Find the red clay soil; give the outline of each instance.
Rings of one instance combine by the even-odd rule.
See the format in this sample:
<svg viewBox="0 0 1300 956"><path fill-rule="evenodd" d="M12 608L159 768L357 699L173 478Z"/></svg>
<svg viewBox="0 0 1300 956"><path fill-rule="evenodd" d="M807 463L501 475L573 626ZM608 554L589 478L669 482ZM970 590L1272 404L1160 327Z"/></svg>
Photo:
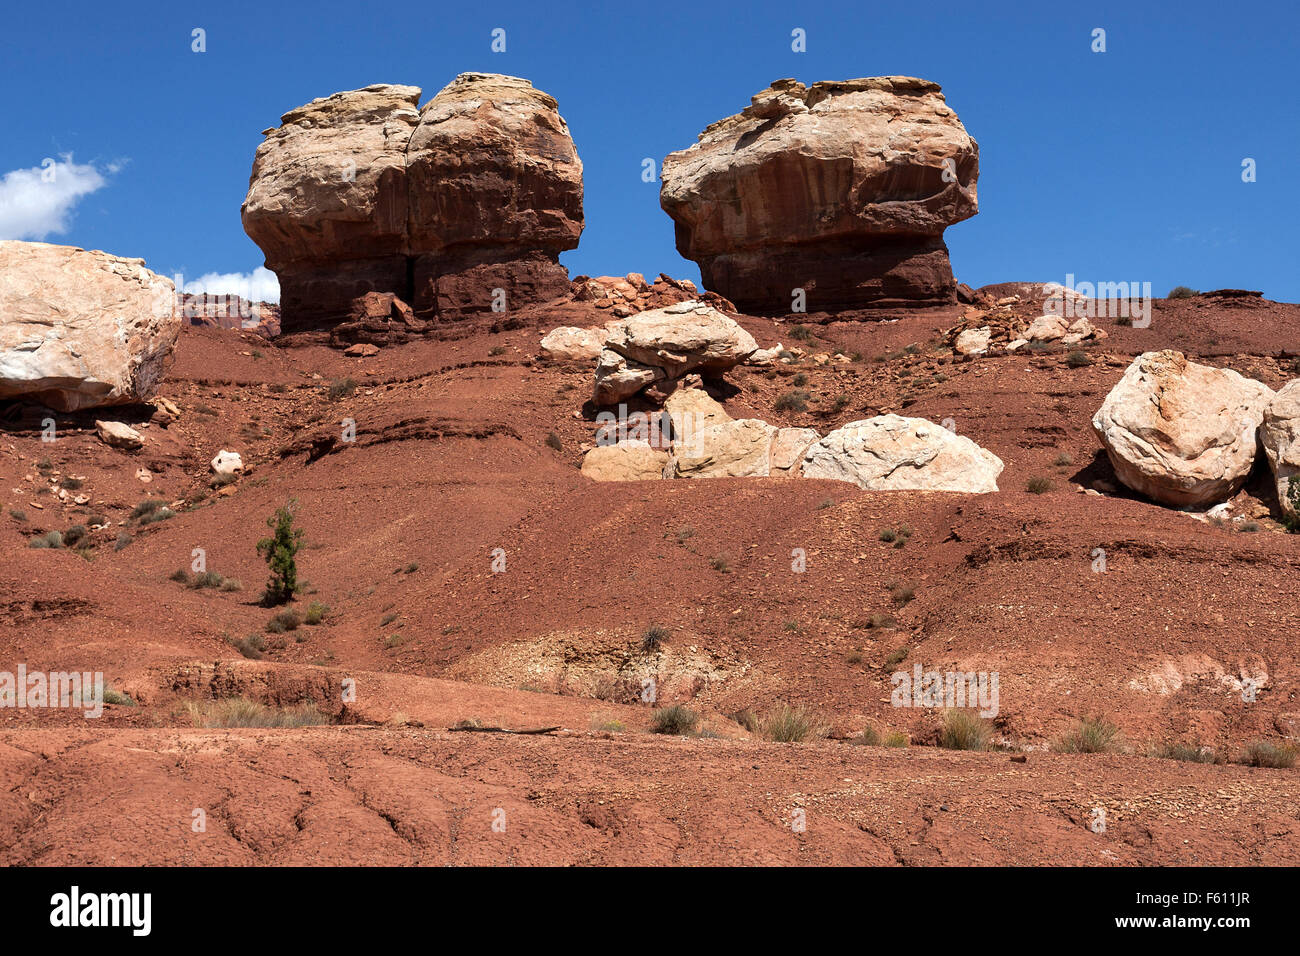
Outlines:
<svg viewBox="0 0 1300 956"><path fill-rule="evenodd" d="M182 409L166 425L147 407L98 412L141 428L146 448L129 454L96 439L93 413L57 416L56 442L41 442L41 412L9 407L0 425L0 669L99 671L130 699L87 721L78 710L0 708L0 863L1081 863L1300 863L1300 770L1247 767L1238 761L1254 740L1283 745L1300 735L1300 538L1280 529L1263 467L1232 505L1259 530L1238 532L1118 491L1083 493L1116 482L1088 422L1134 354L1168 346L1277 386L1297 375L1300 305L1206 296L1158 303L1149 329L1111 324L1080 368L1059 349L963 360L942 339L963 308L780 320L738 317L761 343L852 356L849 362L737 369L710 386L732 415L826 430L885 411L946 420L1007 463L995 495L868 493L843 482L764 479L593 484L577 468L595 433L590 367L535 364L539 334L558 324L597 324L606 316L580 302L533 310L493 329L486 322L354 360L319 344L287 348L247 331L186 327L161 394ZM990 753L938 749L941 710L891 707L892 672L923 669L998 672L1001 692ZM273 635L258 599L267 571L255 548L274 509L293 497L306 540L297 562L307 587L294 606L329 605L324 622ZM196 727L195 707L241 696L273 708L312 702L325 725L271 730ZM818 743L776 744L744 729L782 703L804 708L830 732ZM641 688L653 677L661 704L684 703L703 717L695 736L655 736ZM1119 727L1118 753L1062 754L1060 739L1090 715ZM196 550L241 590L195 589L169 578ZM251 469L234 484L213 490L207 462L221 449L239 451ZM107 519L82 548L31 549L31 537ZM145 526L130 514L146 497L167 500L177 515ZM1212 750L1219 764L1153 757L1175 743ZM460 721L513 729L561 728L539 737L455 731ZM854 746L866 727L907 736L909 747ZM807 412L775 412L776 398L799 386L813 395ZM881 530L911 527L904 547L880 540ZM641 647L651 624L669 634L658 650ZM340 441L343 419L355 420L356 441ZM206 812L206 832L191 831L192 810ZM1026 491L1031 477L1051 481L1045 494ZM793 550L806 552L806 571L792 571ZM1028 292L1016 312L1038 313Z"/></svg>

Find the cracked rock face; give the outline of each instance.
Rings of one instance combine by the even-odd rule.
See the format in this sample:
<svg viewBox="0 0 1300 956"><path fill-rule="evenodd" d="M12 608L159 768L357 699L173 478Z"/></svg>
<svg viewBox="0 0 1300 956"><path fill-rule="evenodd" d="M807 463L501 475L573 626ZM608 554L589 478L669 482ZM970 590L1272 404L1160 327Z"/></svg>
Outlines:
<svg viewBox="0 0 1300 956"><path fill-rule="evenodd" d="M942 234L946 227L977 214L978 146L946 103L938 85L921 79L894 76L803 84L781 79L753 97L749 108L709 126L690 148L669 154L662 167L661 207L675 220L678 252L699 264L705 285L750 313L791 312L793 289L805 290L807 311L830 311L864 306L955 301L955 284Z"/></svg>
<svg viewBox="0 0 1300 956"><path fill-rule="evenodd" d="M801 477L849 481L866 490L904 490L985 493L998 491L996 481L1004 466L1000 459L968 438L926 420L890 414L847 424L823 437L805 451Z"/></svg>
<svg viewBox="0 0 1300 956"><path fill-rule="evenodd" d="M421 321L455 319L502 304L506 311L568 293L567 271L556 260L561 251L576 247L582 230L582 166L555 100L522 78L466 72L417 110L421 90L415 86L377 85L320 98L287 113L258 148L242 213L245 230L265 253L267 265L280 276L283 331L290 332L337 323L353 312L353 301L369 292L389 293L410 304Z"/></svg>
<svg viewBox="0 0 1300 956"><path fill-rule="evenodd" d="M1265 385L1229 369L1220 369L1189 362L1180 352L1165 350L1141 354L1133 361L1093 417L1092 425L1119 479L1130 488L1154 500L1179 507L1202 506L1221 502L1237 492L1246 481L1256 453L1257 431L1274 392Z"/></svg>
<svg viewBox="0 0 1300 956"><path fill-rule="evenodd" d="M182 324L173 283L145 268L142 259L124 258L97 251L37 242L0 241L0 399L22 398L62 411L139 402L151 395L169 363Z"/></svg>
<svg viewBox="0 0 1300 956"><path fill-rule="evenodd" d="M1300 518L1300 379L1293 379L1278 391L1265 409L1260 432L1261 443L1273 474L1279 505L1284 513Z"/></svg>

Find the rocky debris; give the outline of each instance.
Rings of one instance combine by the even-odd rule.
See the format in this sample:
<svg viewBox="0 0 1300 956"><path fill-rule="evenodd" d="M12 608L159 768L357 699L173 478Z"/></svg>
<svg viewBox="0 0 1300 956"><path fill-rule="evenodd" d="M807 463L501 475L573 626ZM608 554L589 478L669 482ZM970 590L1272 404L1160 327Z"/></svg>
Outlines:
<svg viewBox="0 0 1300 956"><path fill-rule="evenodd" d="M358 344L377 346L401 344L425 332L428 324L417 318L409 305L395 294L380 292L368 292L351 301L347 318L330 330L330 342L334 347L345 348Z"/></svg>
<svg viewBox="0 0 1300 956"><path fill-rule="evenodd" d="M1067 347L1107 339L1107 332L1093 325L1086 317L1053 313L1043 314L1029 321L1022 319L1013 309L1021 303L1019 296L1009 296L981 306L967 306L962 323L944 332L958 354L975 355L1017 350L1032 342L1043 344L1059 344Z"/></svg>
<svg viewBox="0 0 1300 956"><path fill-rule="evenodd" d="M280 278L282 326L286 333L348 321L355 300L370 291L388 293L411 305L420 321L453 320L504 306L506 310L567 295L571 287L557 254L576 246L582 229L582 166L554 99L522 79L495 74L463 73L418 110L419 87L381 84L320 98L287 113L258 148L243 209L243 225Z"/></svg>
<svg viewBox="0 0 1300 956"><path fill-rule="evenodd" d="M599 445L591 449L584 457L581 468L582 474L596 481L629 481L661 479L669 465L670 453L652 447L648 442L640 440L628 440L607 445Z"/></svg>
<svg viewBox="0 0 1300 956"><path fill-rule="evenodd" d="M1283 514L1300 519L1300 428L1300 379L1293 379L1279 390L1265 408L1259 433L1261 443L1273 474L1279 504Z"/></svg>
<svg viewBox="0 0 1300 956"><path fill-rule="evenodd" d="M1244 483L1254 461L1258 429L1273 392L1266 385L1232 371L1192 363L1177 351L1165 350L1141 354L1130 365L1092 419L1092 425L1120 481L1133 490L1157 501L1180 507L1197 507L1219 503L1237 492Z"/></svg>
<svg viewBox="0 0 1300 956"><path fill-rule="evenodd" d="M164 374L181 327L173 282L146 269L142 261L74 247L22 241L0 241L0 399L22 399L63 411L136 402L147 399Z"/></svg>
<svg viewBox="0 0 1300 956"><path fill-rule="evenodd" d="M692 281L675 279L663 273L650 285L640 273L630 273L623 277L600 276L596 277L580 276L574 278L572 286L575 301L591 303L597 309L607 309L616 317L626 317L636 313L660 308L686 301L702 301L720 310L735 312L735 306L727 299L713 292L701 293Z"/></svg>
<svg viewBox="0 0 1300 956"><path fill-rule="evenodd" d="M784 345L778 342L775 346L769 349L759 349L752 353L746 360L745 364L760 367L769 366L776 363L781 358L781 354L785 349Z"/></svg>
<svg viewBox="0 0 1300 956"><path fill-rule="evenodd" d="M561 363L566 362L585 362L597 359L600 355L608 332L608 328L582 328L565 326L554 329L541 338L538 356L544 361Z"/></svg>
<svg viewBox="0 0 1300 956"><path fill-rule="evenodd" d="M810 88L792 79L779 80L754 96L749 107L706 128L695 145L667 156L662 167L661 205L675 223L678 252L699 264L704 282L751 314L790 312L794 289L803 289L810 312L902 303L948 303L955 299L955 283L942 234L946 227L977 214L978 147L946 103L938 85L922 79L891 76L814 83Z"/></svg>
<svg viewBox="0 0 1300 956"><path fill-rule="evenodd" d="M151 400L155 410L149 420L165 428L181 418L181 411L175 403L164 397L159 396Z"/></svg>
<svg viewBox="0 0 1300 956"><path fill-rule="evenodd" d="M185 323L194 326L250 331L270 339L280 334L279 305L262 302L251 302L236 295L202 293L198 294L182 293L180 297L180 312Z"/></svg>
<svg viewBox="0 0 1300 956"><path fill-rule="evenodd" d="M244 468L241 455L237 452L228 451L222 448L210 462L212 472L219 477L232 477L243 472Z"/></svg>
<svg viewBox="0 0 1300 956"><path fill-rule="evenodd" d="M344 349L344 354L349 357L362 358L369 358L379 354L381 350L378 346L368 343L357 343Z"/></svg>
<svg viewBox="0 0 1300 956"><path fill-rule="evenodd" d="M982 326L978 328L965 330L958 334L954 343L954 348L959 354L974 355L979 355L987 352L991 341L992 331L989 326Z"/></svg>
<svg viewBox="0 0 1300 956"><path fill-rule="evenodd" d="M100 440L112 447L127 451L137 450L144 446L144 438L135 430L121 422L106 420L95 420L96 433Z"/></svg>
<svg viewBox="0 0 1300 956"><path fill-rule="evenodd" d="M968 438L926 420L889 414L847 424L823 437L805 452L801 473L804 478L822 478L849 481L867 490L907 490L985 493L998 491L996 481L1004 467L1001 460Z"/></svg>
<svg viewBox="0 0 1300 956"><path fill-rule="evenodd" d="M619 321L612 326L599 357L594 384L594 399L598 406L617 403L660 381L674 382L691 372L722 373L747 359L757 348L757 343L738 323L705 303L695 301L644 312Z"/></svg>

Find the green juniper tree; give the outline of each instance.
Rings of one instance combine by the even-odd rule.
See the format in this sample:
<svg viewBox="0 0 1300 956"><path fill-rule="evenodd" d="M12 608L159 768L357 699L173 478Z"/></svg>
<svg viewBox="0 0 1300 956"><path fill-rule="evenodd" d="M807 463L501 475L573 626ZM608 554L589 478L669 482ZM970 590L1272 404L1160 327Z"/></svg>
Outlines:
<svg viewBox="0 0 1300 956"><path fill-rule="evenodd" d="M295 557L301 546L302 530L293 527L293 515L297 500L291 498L286 505L278 508L273 516L267 519L267 526L273 529L273 536L257 542L257 551L266 561L271 572L263 597L263 603L267 605L281 605L292 599L299 589Z"/></svg>

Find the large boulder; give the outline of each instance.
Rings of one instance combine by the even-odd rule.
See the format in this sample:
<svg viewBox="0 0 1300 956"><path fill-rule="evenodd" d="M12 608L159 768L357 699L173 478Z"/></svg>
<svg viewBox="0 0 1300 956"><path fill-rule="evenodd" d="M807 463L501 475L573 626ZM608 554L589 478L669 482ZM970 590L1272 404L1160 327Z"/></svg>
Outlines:
<svg viewBox="0 0 1300 956"><path fill-rule="evenodd" d="M805 290L807 311L822 311L899 303L955 302L955 284L942 234L945 228L977 213L978 146L946 104L938 84L911 77L891 76L815 83L810 88L793 80L779 80L752 98L751 106L706 128L695 145L667 156L662 169L661 205L675 222L678 252L699 264L705 286L731 299L743 311L765 313L790 312L795 288Z"/></svg>
<svg viewBox="0 0 1300 956"><path fill-rule="evenodd" d="M258 148L242 212L245 231L260 246L281 284L281 326L284 333L339 323L355 313L354 301L369 292L387 293L411 304L420 320L453 319L475 311L509 309L567 293L567 273L557 262L559 251L576 247L582 227L582 170L571 137L553 99L521 79L493 74L463 73L418 111L419 87L381 84L320 98L287 113Z"/></svg>
<svg viewBox="0 0 1300 956"><path fill-rule="evenodd" d="M0 399L22 398L63 411L141 401L150 395L164 373L182 324L173 283L143 267L143 261L67 246L17 241L0 241Z"/></svg>
<svg viewBox="0 0 1300 956"><path fill-rule="evenodd" d="M773 441L778 429L759 419L743 419L716 423L696 429L685 438L673 443L673 468L677 478L745 477L767 477L770 473L770 454Z"/></svg>
<svg viewBox="0 0 1300 956"><path fill-rule="evenodd" d="M1274 477L1278 501L1284 514L1300 519L1300 379L1294 379L1280 389L1265 408L1259 433L1262 445Z"/></svg>
<svg viewBox="0 0 1300 956"><path fill-rule="evenodd" d="M704 303L692 301L640 313L612 324L599 359L594 382L594 400L599 406L624 400L651 384L665 379L677 380L692 372L720 374L746 360L757 348L757 343L747 331L732 319Z"/></svg>
<svg viewBox="0 0 1300 956"><path fill-rule="evenodd" d="M581 468L582 475L596 481L617 481L658 480L664 477L665 469L669 464L670 457L668 452L651 446L648 442L634 439L593 447L584 457Z"/></svg>
<svg viewBox="0 0 1300 956"><path fill-rule="evenodd" d="M1141 354L1133 361L1093 417L1092 425L1119 479L1130 488L1154 500L1179 507L1207 506L1226 500L1243 486L1253 463L1257 442L1257 431L1273 392L1266 385L1227 369L1220 369L1189 362L1180 352L1165 350Z"/></svg>
<svg viewBox="0 0 1300 956"><path fill-rule="evenodd" d="M984 493L998 491L996 480L1004 468L1001 460L971 440L924 419L889 414L847 424L823 437L806 450L801 471L802 477L849 481L866 490L904 490Z"/></svg>

